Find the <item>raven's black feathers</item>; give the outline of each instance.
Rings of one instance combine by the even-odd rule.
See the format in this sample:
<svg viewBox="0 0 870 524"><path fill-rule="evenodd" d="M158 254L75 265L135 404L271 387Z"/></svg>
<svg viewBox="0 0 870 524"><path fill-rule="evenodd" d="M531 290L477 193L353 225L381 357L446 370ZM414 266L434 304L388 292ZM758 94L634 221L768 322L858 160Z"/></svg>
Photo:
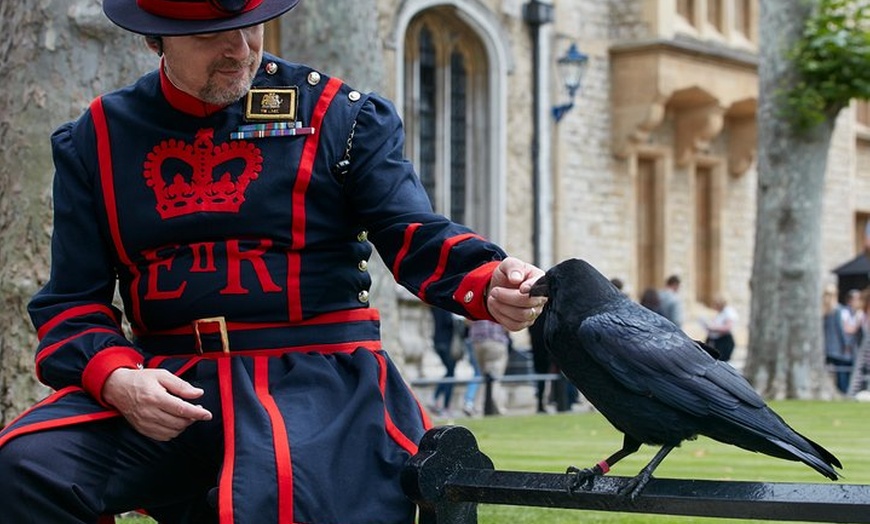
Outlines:
<svg viewBox="0 0 870 524"><path fill-rule="evenodd" d="M717 360L709 348L693 340L667 319L633 302L621 293L601 274L585 261L573 259L561 263L549 270L532 289L532 295L548 295L548 301L538 322L544 322L545 345L562 372L612 424L626 435L626 444L613 462L632 452L630 444L646 443L670 448L698 435L704 435L719 441L784 459L801 461L833 481L840 477L832 466L841 467L839 460L822 447L796 432L769 408L753 388L731 365ZM640 480L635 493L640 491L649 477Z"/></svg>

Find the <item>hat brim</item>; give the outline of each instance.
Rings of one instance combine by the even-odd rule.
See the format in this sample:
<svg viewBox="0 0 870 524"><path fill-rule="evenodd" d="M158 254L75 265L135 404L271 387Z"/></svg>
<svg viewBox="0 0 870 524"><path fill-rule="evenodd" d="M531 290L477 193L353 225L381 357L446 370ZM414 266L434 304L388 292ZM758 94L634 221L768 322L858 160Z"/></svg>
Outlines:
<svg viewBox="0 0 870 524"><path fill-rule="evenodd" d="M135 0L103 0L103 10L107 17L115 24L127 30L144 35L163 36L179 36L226 31L255 25L275 18L290 10L298 4L299 0L264 0L257 8L236 16L221 19L203 20L184 20L165 18L148 13L140 8Z"/></svg>

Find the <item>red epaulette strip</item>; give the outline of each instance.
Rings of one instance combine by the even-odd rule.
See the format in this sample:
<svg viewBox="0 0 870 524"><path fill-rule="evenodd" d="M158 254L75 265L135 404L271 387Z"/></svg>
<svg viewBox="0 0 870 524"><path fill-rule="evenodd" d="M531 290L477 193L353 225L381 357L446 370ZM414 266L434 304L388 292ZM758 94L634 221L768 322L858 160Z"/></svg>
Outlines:
<svg viewBox="0 0 870 524"><path fill-rule="evenodd" d="M313 174L315 161L320 139L323 120L330 105L341 87L342 83L338 78L331 78L327 83L316 105L311 118L310 126L317 130L314 134L308 136L304 146L291 199L292 215L292 235L291 248L288 252L288 269L287 280L288 298L288 315L290 321L297 321L302 319L303 315L302 309L300 276L301 270L301 251L306 245L305 231L307 221L305 205L305 197Z"/></svg>
<svg viewBox="0 0 870 524"><path fill-rule="evenodd" d="M101 97L97 97L91 104L90 109L94 124L96 136L98 159L103 196L112 239L118 258L129 270L133 277L130 286L130 297L132 305L131 318L135 325L143 326L141 313L139 292L140 272L127 253L122 241L115 195L114 176L110 138L108 125Z"/></svg>

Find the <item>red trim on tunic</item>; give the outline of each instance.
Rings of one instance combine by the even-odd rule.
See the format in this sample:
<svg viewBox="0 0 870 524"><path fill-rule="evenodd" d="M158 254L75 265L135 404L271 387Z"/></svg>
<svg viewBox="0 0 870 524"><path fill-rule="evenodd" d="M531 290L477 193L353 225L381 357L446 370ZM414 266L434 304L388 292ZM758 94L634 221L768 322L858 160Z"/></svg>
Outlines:
<svg viewBox="0 0 870 524"><path fill-rule="evenodd" d="M42 406L51 404L71 393L77 392L81 392L82 388L75 386L68 386L55 392L39 401L35 404L21 413L7 424L6 427L10 427L16 424L21 419L32 411Z"/></svg>
<svg viewBox="0 0 870 524"><path fill-rule="evenodd" d="M292 219L292 239L290 249L288 253L288 273L287 278L288 300L288 312L289 320L294 321L302 319L301 289L300 277L301 269L301 251L306 245L305 233L306 221L305 196L312 177L316 155L319 146L320 132L325 115L330 105L341 86L342 82L336 78L331 78L328 82L315 107L310 124L317 131L306 139L303 150L291 199Z"/></svg>
<svg viewBox="0 0 870 524"><path fill-rule="evenodd" d="M126 346L116 346L102 349L89 360L82 374L82 385L85 390L102 405L107 406L102 396L103 385L111 373L120 368L127 368L136 369L144 363L144 356L134 349Z"/></svg>
<svg viewBox="0 0 870 524"><path fill-rule="evenodd" d="M456 245L466 240L473 238L483 239L479 235L472 233L467 233L446 239L442 245L438 264L435 270L431 276L423 282L418 293L419 298L425 301L425 293L428 286L437 281L442 277L446 269L448 259L450 254L450 250Z"/></svg>
<svg viewBox="0 0 870 524"><path fill-rule="evenodd" d="M374 355L378 361L379 369L379 375L378 379L380 392L384 401L384 411L385 427L388 434L399 446L412 455L416 454L418 450L418 446L397 427L391 417L386 405L386 390L387 366L385 356L376 352Z"/></svg>
<svg viewBox="0 0 870 524"><path fill-rule="evenodd" d="M490 313L486 305L486 290L492 278L493 273L501 262L499 261L492 261L481 266L470 272L464 277L453 296L453 299L458 303L462 304L471 317L475 319L482 319L495 320ZM471 293L471 301L466 303L466 297Z"/></svg>
<svg viewBox="0 0 870 524"><path fill-rule="evenodd" d="M53 419L42 422L29 424L18 429L9 432L0 439L0 447L13 438L23 435L36 432L70 425L107 419L120 416L119 412L113 410L108 412L108 410L89 414L72 416L68 417Z"/></svg>
<svg viewBox="0 0 870 524"><path fill-rule="evenodd" d="M42 381L40 366L43 361L50 356L61 347L72 340L91 333L103 333L118 334L118 331L108 328L97 327L85 330L47 346L40 350L36 357L35 361L37 378Z"/></svg>
<svg viewBox="0 0 870 524"><path fill-rule="evenodd" d="M204 353L200 355L191 354L181 355L168 355L155 357L149 361L148 367L155 367L169 359L182 358L193 358L214 360L234 356L257 357L261 356L268 357L275 357L290 353L319 353L323 354L342 353L351 353L361 348L371 351L379 351L383 349L380 340L372 340L370 341L358 341L315 345L293 346L280 348L264 349L242 350L225 353L218 351ZM183 374L178 370L177 375Z"/></svg>
<svg viewBox="0 0 870 524"><path fill-rule="evenodd" d="M160 69L160 80L161 90L166 100L174 109L200 118L205 117L222 110L225 106L217 105L206 102L188 93L183 91L174 85L165 73L164 66L164 62L161 58Z"/></svg>
<svg viewBox="0 0 870 524"><path fill-rule="evenodd" d="M120 413L114 410L107 410L84 415L78 415L29 424L15 430L9 432L0 439L0 447L13 438L45 429L50 429L76 423L100 420L120 416ZM57 391L35 404L15 418L6 426L9 427L13 426L21 419L36 409L56 402L69 394L82 392L82 388L75 386L68 386Z"/></svg>
<svg viewBox="0 0 870 524"><path fill-rule="evenodd" d="M180 357L189 359L181 367L173 372L176 376L182 376L184 373L203 360L202 357L197 356L191 357ZM179 357L167 356L160 356L149 359L145 365L148 368L157 368L164 362L169 359Z"/></svg>
<svg viewBox="0 0 870 524"><path fill-rule="evenodd" d="M219 481L218 498L219 520L220 524L231 524L235 522L234 516L233 493L233 482L236 450L235 449L235 422L233 398L232 363L230 359L221 359L217 361L220 393L223 421L224 447L224 459Z"/></svg>
<svg viewBox="0 0 870 524"><path fill-rule="evenodd" d="M399 281L399 273L401 264L410 249L414 234L423 225L420 223L411 223L406 229L404 233L404 241L402 246L398 252L392 268L393 276L395 280Z"/></svg>
<svg viewBox="0 0 870 524"><path fill-rule="evenodd" d="M269 391L268 357L255 357L254 362L254 385L257 396L269 416L272 427L272 432L277 478L278 514L278 522L294 523L294 514L292 462L287 430L283 416L277 404Z"/></svg>
<svg viewBox="0 0 870 524"><path fill-rule="evenodd" d="M308 319L295 322L226 322L227 331L238 331L292 327L300 327L318 325L338 324L350 322L373 321L379 321L379 310L372 308L355 308L357 309L344 310L326 313ZM194 333L192 324L182 326L167 330L146 332L139 330L133 330L137 336L143 336L152 335L156 336L169 335L190 335ZM201 333L215 333L220 329L214 324L202 324L199 329Z"/></svg>
<svg viewBox="0 0 870 524"><path fill-rule="evenodd" d="M38 339L42 340L48 332L61 323L75 317L84 316L93 313L104 313L112 319L120 328L120 323L114 311L109 307L102 304L87 304L73 307L72 307L53 317L39 328L37 332Z"/></svg>
<svg viewBox="0 0 870 524"><path fill-rule="evenodd" d="M102 103L102 99L98 97L92 102L90 107L95 129L100 175L107 216L112 238L118 257L131 273L132 277L130 288L130 299L132 306L132 321L134 325L144 326L140 309L140 299L138 290L141 274L137 267L133 264L124 247L121 239L114 188L114 175L109 131L105 114Z"/></svg>

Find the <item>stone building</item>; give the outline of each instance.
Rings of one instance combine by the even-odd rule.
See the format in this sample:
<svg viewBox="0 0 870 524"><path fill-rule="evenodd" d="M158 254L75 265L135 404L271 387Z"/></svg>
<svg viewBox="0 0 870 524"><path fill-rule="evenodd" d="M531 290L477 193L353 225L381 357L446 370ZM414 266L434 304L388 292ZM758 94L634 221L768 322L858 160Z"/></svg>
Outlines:
<svg viewBox="0 0 870 524"><path fill-rule="evenodd" d="M363 89L376 90L395 101L406 122L409 158L415 163L437 209L503 244L510 252L545 267L568 257L584 257L607 275L624 279L634 299L647 287L661 287L668 274L681 275L687 332L703 336L695 317L711 314L707 307L713 296L722 292L739 313L742 326L737 345L745 344L749 312L756 190L758 0L555 0L550 4L521 0L369 0L356 3L354 31L366 34L369 42L358 46L337 27L304 21L327 9L342 10L343 1L301 6L269 28L270 47L291 59L309 62ZM823 223L823 275L858 252L870 209L870 109L857 103L841 114L831 151ZM404 329L400 346L412 354L426 325L423 311L404 295L385 287L377 298L396 322L424 326L419 331ZM555 63L574 43L590 60L572 108L557 121L550 109L569 102Z"/></svg>

